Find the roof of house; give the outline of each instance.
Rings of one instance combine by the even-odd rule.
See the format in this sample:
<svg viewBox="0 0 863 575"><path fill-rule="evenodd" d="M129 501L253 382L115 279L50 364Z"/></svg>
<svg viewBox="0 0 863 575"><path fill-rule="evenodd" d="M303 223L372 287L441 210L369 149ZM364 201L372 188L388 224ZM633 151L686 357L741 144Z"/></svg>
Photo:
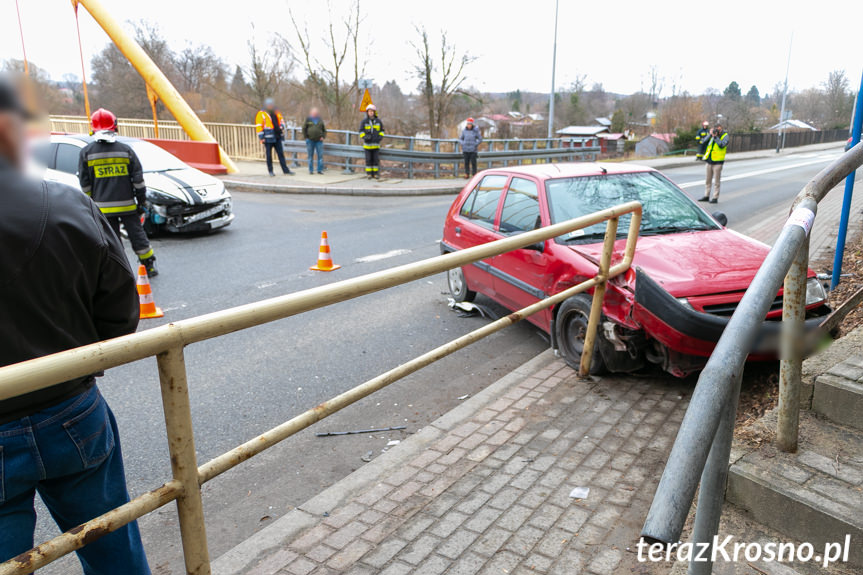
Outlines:
<svg viewBox="0 0 863 575"><path fill-rule="evenodd" d="M816 131L816 128L800 120L792 119L788 119L769 128L769 130L789 129L800 129Z"/></svg>
<svg viewBox="0 0 863 575"><path fill-rule="evenodd" d="M601 133L608 132L608 128L604 126L568 126L556 131L556 134L563 136L595 136Z"/></svg>
<svg viewBox="0 0 863 575"><path fill-rule="evenodd" d="M675 133L653 133L643 139L654 138L660 140L667 143L672 143L675 136Z"/></svg>
<svg viewBox="0 0 863 575"><path fill-rule="evenodd" d="M599 135L600 138L610 140L618 140L626 138L626 134L622 133L604 133Z"/></svg>
<svg viewBox="0 0 863 575"><path fill-rule="evenodd" d="M604 126L609 127L611 126L612 122L609 118L605 117L598 117L600 118L595 118L595 122L600 125Z"/></svg>

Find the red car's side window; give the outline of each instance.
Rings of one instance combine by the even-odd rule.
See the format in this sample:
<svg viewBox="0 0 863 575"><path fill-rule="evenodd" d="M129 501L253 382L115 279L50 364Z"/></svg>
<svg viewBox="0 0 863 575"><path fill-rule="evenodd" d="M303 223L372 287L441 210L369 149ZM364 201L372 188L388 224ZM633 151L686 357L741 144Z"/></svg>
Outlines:
<svg viewBox="0 0 863 575"><path fill-rule="evenodd" d="M501 213L499 228L500 232L504 234L518 233L533 230L541 227L541 218L537 183L531 180L517 177L513 177L508 187Z"/></svg>
<svg viewBox="0 0 863 575"><path fill-rule="evenodd" d="M460 210L460 216L486 228L493 229L501 196L509 177L504 175L496 175L492 174L484 177L473 191L469 194Z"/></svg>

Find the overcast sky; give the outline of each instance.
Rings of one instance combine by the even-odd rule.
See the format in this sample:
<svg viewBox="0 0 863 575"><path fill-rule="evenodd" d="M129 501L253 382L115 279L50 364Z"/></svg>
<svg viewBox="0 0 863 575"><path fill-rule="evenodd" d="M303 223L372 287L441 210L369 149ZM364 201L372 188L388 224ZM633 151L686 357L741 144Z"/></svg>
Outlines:
<svg viewBox="0 0 863 575"><path fill-rule="evenodd" d="M579 75L586 75L588 85L599 81L607 91L626 93L649 88L648 71L654 64L665 79L662 95L670 95L673 86L698 94L709 88L721 89L734 79L745 92L754 83L764 95L783 79L790 35L794 33L790 78L790 87L799 89L820 84L832 69L845 69L856 91L863 67L860 26L863 4L860 0L830 1L699 0L648 2L641 0L560 0L557 87L566 87ZM548 91L550 85L554 0L439 0L418 2L411 0L363 0L366 31L371 38L366 76L381 84L393 78L408 92L417 86L411 75L415 24L424 24L433 36L445 29L456 44L478 59L469 69L468 84L482 91ZM121 23L143 19L156 23L175 50L189 43L207 43L230 64L244 63L253 25L260 40L275 31L292 36L287 0L246 0L239 2L192 0L101 0ZM28 58L58 79L67 73L81 75L73 13L69 0L20 0ZM13 0L0 1L0 58L21 57L21 46ZM289 1L296 16L307 21L314 40L323 35L327 19L327 3L321 0ZM82 8L81 21L84 54L87 61L110 40ZM351 0L331 0L334 16L340 19Z"/></svg>

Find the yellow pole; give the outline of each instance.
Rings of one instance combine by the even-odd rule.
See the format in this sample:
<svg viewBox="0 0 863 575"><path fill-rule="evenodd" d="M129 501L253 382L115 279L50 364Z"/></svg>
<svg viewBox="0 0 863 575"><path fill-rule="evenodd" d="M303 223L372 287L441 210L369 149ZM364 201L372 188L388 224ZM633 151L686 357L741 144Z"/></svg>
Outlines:
<svg viewBox="0 0 863 575"><path fill-rule="evenodd" d="M147 83L146 87L148 99L150 103L153 117L154 129L154 138L159 139L158 117L157 112L157 107L158 98L157 94L153 91L151 87Z"/></svg>
<svg viewBox="0 0 863 575"><path fill-rule="evenodd" d="M176 89L146 53L121 27L99 0L72 0L73 7L82 4L148 84L188 134L193 141L217 142ZM220 160L230 173L235 173L239 170L223 149L219 145Z"/></svg>

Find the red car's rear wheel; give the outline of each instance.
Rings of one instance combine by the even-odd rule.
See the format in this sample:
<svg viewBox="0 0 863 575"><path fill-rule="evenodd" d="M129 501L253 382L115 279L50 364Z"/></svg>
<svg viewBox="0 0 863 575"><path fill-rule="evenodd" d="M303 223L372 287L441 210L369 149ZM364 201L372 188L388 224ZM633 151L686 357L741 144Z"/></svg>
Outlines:
<svg viewBox="0 0 863 575"><path fill-rule="evenodd" d="M455 268L447 271L447 279L449 290L454 300L458 302L473 301L476 296L476 292L469 290L467 282L462 268Z"/></svg>

